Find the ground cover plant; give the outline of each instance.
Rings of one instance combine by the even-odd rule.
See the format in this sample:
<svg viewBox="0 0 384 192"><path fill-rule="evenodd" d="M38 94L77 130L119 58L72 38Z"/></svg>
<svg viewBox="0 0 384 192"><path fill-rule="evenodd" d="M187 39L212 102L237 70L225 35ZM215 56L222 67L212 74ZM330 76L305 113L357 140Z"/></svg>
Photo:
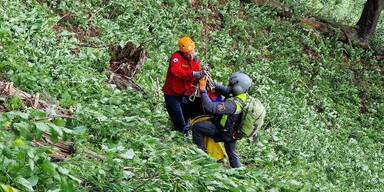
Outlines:
<svg viewBox="0 0 384 192"><path fill-rule="evenodd" d="M0 4L0 73L3 80L12 81L18 88L30 93L40 93L47 100L66 109L74 109L76 118L49 118L47 111L28 108L17 98L1 97L0 136L0 191L226 191L381 191L384 187L383 153L384 91L383 60L375 60L376 52L362 49L340 42L335 38L325 36L314 30L304 28L297 23L297 18L303 15L315 14L349 24L354 24L359 15L353 16L346 14L348 9L354 14L364 1L331 1L335 7L343 5L343 9L335 9L330 16L325 1L284 1L295 8L292 18L279 17L277 10L270 7L232 1L193 1L171 0L150 1L88 0L81 1L3 0ZM232 72L242 70L253 78L255 86L250 93L264 102L268 110L265 124L256 143L243 139L238 146L244 168L230 169L214 161L195 147L189 139L174 131L163 106L161 87L164 80L170 54L176 50L177 38L189 34L196 42L198 51L203 63L209 66L212 76L218 81L225 82ZM109 45L123 45L129 41L145 46L148 57L141 71L133 79L144 91L114 89L108 83L107 69L110 59ZM75 153L63 161L52 163L52 148L33 146L33 141L40 138L44 131L51 133L54 139L74 142ZM382 17L372 45L380 48L384 43Z"/></svg>

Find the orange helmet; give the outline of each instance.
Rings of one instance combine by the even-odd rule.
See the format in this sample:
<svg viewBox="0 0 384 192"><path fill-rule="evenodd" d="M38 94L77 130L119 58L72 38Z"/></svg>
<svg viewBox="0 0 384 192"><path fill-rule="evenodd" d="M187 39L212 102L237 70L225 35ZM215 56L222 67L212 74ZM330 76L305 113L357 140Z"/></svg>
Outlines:
<svg viewBox="0 0 384 192"><path fill-rule="evenodd" d="M191 53L193 50L194 52L195 44L191 38L187 36L184 37L180 38L178 43L179 45L179 50L184 53Z"/></svg>

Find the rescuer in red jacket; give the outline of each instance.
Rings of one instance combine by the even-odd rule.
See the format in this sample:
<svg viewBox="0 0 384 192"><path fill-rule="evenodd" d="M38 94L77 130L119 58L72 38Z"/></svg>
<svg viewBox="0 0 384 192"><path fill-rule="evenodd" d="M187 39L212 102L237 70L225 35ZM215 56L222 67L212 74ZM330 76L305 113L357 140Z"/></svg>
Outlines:
<svg viewBox="0 0 384 192"><path fill-rule="evenodd" d="M202 111L202 107L200 98L196 98L193 102L188 100L189 96L194 93L199 80L204 74L201 70L200 61L195 54L195 45L191 38L187 37L182 37L179 41L179 51L173 53L170 59L165 83L163 87L163 91L165 100L166 108L176 129L183 133L187 133L187 119L195 116L200 111Z"/></svg>

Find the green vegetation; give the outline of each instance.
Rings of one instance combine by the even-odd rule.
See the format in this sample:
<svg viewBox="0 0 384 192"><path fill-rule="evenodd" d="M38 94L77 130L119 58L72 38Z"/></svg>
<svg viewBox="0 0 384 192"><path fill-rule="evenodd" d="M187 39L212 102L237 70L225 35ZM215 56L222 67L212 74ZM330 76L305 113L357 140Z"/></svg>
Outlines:
<svg viewBox="0 0 384 192"><path fill-rule="evenodd" d="M57 98L62 107L75 107L76 119L51 121L42 111L27 109L18 98L1 99L1 104L11 111L0 115L0 191L10 191L9 186L25 191L266 191L381 191L384 187L384 131L384 90L383 61L372 60L374 53L344 44L331 37L326 37L315 31L302 29L295 19L301 14L322 13L322 6L295 0L286 1L297 8L292 19L280 18L274 9L233 1L210 1L209 9L205 10L203 3L192 6L181 0L138 1L102 0L67 1L23 0L3 0L0 4L0 72L2 77L15 83L18 88L31 93L39 92ZM229 169L215 162L178 133L173 131L164 108L160 88L165 76L169 56L176 48L176 42L179 37L187 34L195 40L203 62L209 64L213 78L223 82L234 71L241 70L249 74L256 83L251 95L259 98L268 106L266 121L256 144L243 139L238 146L245 169ZM132 41L139 44L144 42L148 52L148 59L135 81L145 89L147 96L132 90L112 90L106 82L108 77L103 73L109 62L109 52L107 48L92 48L96 45L104 45ZM42 131L48 131L55 138L59 137L75 142L76 153L63 162L51 163L49 155L52 151L47 147L32 147L32 140L41 137ZM383 16L374 42L377 47L383 43ZM204 15L208 15L208 43L204 38ZM343 20L346 13L336 11L334 20ZM358 15L348 20L348 24L354 23ZM207 60L203 57L205 44L207 48ZM340 4L353 2L339 0ZM95 155L89 155L89 151L95 151Z"/></svg>
<svg viewBox="0 0 384 192"><path fill-rule="evenodd" d="M360 17L365 4L366 0L357 0L353 1L347 0L284 0L288 3L293 6L293 8L306 15L319 17L324 19L328 21L339 23L352 26L356 25ZM371 45L374 49L379 50L382 54L384 51L383 45L384 33L384 24L383 13L377 27L375 34L372 39L372 43Z"/></svg>

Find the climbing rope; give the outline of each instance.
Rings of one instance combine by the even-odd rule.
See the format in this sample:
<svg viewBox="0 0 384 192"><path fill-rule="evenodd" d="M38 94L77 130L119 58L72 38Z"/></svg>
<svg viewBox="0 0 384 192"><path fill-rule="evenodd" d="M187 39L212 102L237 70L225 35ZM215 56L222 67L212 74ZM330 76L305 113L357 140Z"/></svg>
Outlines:
<svg viewBox="0 0 384 192"><path fill-rule="evenodd" d="M207 21L208 23L208 9L209 3L208 5L209 0L205 0L204 17L203 25L204 31L204 62L207 62L208 58L208 32L207 30L208 26ZM205 72L205 76L207 79L207 86L208 90L211 90L215 88L213 79L212 79L210 74L209 71L209 65L206 63L203 67L203 71ZM192 102L195 101L196 96L199 94L199 85L198 82L195 86L194 84L195 90L193 94L189 96L189 100Z"/></svg>
<svg viewBox="0 0 384 192"><path fill-rule="evenodd" d="M208 24L207 26L208 16L208 0L205 0L204 17L203 27L204 29L204 49L205 53L204 57L204 61L207 62L208 56L208 45L207 38L208 40L207 35L208 35L207 32ZM207 67L208 69L208 66Z"/></svg>
<svg viewBox="0 0 384 192"><path fill-rule="evenodd" d="M208 18L209 0L205 0L204 3L205 1L204 18L205 16L203 25L204 29L204 47L205 51L204 60L206 63L203 67L204 72L205 71L208 84L207 88L209 89L207 90L211 90L215 88L214 85L213 78L212 80L211 76L209 72L209 68L210 70L208 63L207 64L208 58L208 23Z"/></svg>

